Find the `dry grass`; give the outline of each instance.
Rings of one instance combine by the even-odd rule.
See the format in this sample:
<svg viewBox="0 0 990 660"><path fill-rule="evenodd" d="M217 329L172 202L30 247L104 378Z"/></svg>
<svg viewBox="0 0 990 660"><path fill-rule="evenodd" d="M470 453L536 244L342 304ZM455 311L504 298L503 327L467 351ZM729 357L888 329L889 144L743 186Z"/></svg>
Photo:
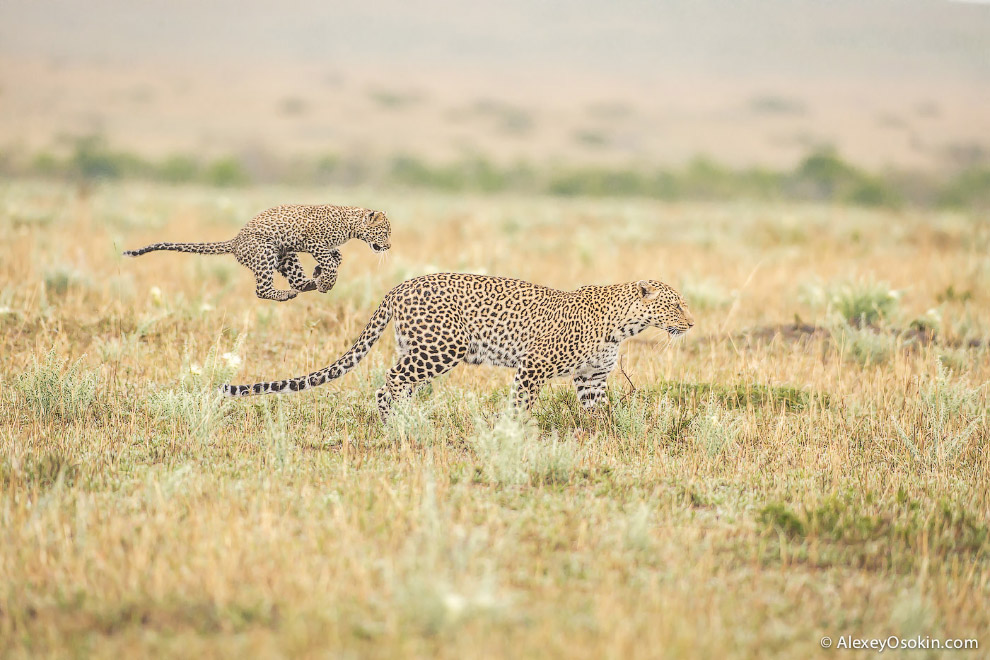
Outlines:
<svg viewBox="0 0 990 660"><path fill-rule="evenodd" d="M17 182L0 189L0 656L260 655L670 657L803 657L815 654L821 635L973 637L990 646L990 466L985 337L990 326L990 238L985 217L872 212L841 208L451 198L265 189L227 193L130 185L97 189L83 198L70 188ZM696 330L676 344L651 331L625 346L623 364L636 388L613 376L609 408L595 416L580 412L565 381L545 389L530 420L505 413L510 371L462 366L421 394L386 429L377 424L372 394L392 355L388 335L353 374L312 394L220 403L211 385L297 375L325 365L349 346L382 293L403 278L434 269L498 273L561 287L658 277L698 296ZM306 294L285 305L255 299L249 274L229 258L160 253L122 262L119 250L151 241L226 238L255 211L278 202L318 199L387 208L394 226L394 254L381 264L362 244L348 244L338 286L330 295ZM765 331L798 319L815 332ZM860 309L876 323L860 327L843 316ZM899 292L892 301L876 292L880 282Z"/></svg>

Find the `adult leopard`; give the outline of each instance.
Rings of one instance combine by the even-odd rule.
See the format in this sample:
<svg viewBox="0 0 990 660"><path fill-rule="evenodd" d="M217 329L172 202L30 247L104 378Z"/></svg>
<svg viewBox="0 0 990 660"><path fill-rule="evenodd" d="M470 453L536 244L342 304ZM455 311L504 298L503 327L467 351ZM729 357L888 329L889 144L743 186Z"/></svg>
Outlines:
<svg viewBox="0 0 990 660"><path fill-rule="evenodd" d="M256 279L256 294L259 298L280 301L292 300L299 292L317 290L324 294L334 286L342 256L338 247L352 238L363 240L376 252L386 252L390 247L390 225L384 212L355 207L327 205L281 205L263 211L250 220L232 240L210 243L157 243L135 250L122 252L124 256L135 257L156 250L167 250L205 254L234 254L239 263L252 270ZM297 256L298 251L312 254L317 262L312 278L308 278ZM274 289L273 278L276 270L286 277L292 290Z"/></svg>
<svg viewBox="0 0 990 660"><path fill-rule="evenodd" d="M686 301L671 287L654 279L607 286L585 286L569 293L515 279L467 274L440 273L414 278L399 284L387 294L352 347L332 365L303 377L246 385L222 385L221 392L229 397L302 391L334 380L353 370L393 319L399 356L376 395L379 411L384 422L395 399L411 396L412 390L462 362L515 368L516 404L528 409L545 381L553 377L572 376L580 403L586 408L592 408L604 397L607 377L617 364L620 343L652 325L673 335L685 334L695 323Z"/></svg>

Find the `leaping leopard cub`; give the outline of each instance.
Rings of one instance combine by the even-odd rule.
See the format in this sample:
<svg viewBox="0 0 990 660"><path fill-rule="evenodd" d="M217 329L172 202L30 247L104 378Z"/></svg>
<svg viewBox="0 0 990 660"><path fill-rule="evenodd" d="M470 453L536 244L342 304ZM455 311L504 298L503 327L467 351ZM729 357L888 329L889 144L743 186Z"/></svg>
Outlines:
<svg viewBox="0 0 990 660"><path fill-rule="evenodd" d="M256 294L260 298L286 302L297 296L299 292L317 290L324 294L334 286L342 256L337 248L352 238L363 240L376 252L386 252L390 247L390 226L384 212L355 207L327 205L281 205L263 211L250 220L232 240L210 243L156 243L139 249L122 252L124 256L134 257L156 250L168 250L206 254L234 254L238 262L250 269L256 277ZM312 254L318 263L311 278L307 277L297 256L298 251ZM292 290L281 290L273 288L273 277L276 270L288 279Z"/></svg>
<svg viewBox="0 0 990 660"><path fill-rule="evenodd" d="M411 396L412 390L462 362L515 368L516 404L528 409L547 379L571 375L583 407L592 409L605 395L606 379L617 363L620 343L652 325L674 335L684 334L695 324L686 302L672 287L653 279L608 286L584 286L570 293L510 278L446 273L418 277L399 284L387 294L350 350L329 366L303 377L248 385L223 385L220 389L227 397L300 391L322 385L349 372L359 363L393 318L399 357L375 396L382 419L386 420L395 398Z"/></svg>

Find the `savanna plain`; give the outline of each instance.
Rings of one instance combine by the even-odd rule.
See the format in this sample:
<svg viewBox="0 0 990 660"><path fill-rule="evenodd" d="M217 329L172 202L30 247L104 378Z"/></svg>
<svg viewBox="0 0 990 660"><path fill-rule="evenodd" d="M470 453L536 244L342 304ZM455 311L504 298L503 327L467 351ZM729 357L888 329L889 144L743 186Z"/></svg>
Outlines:
<svg viewBox="0 0 990 660"><path fill-rule="evenodd" d="M990 647L990 463L986 384L990 378L990 230L985 213L768 202L700 203L262 187L225 189L123 182L84 186L12 179L0 189L0 656L305 656L804 657L817 655L822 636L977 638L980 651L916 651L911 657L969 657ZM509 370L462 366L425 389L382 427L373 400L395 348L389 331L353 373L311 393L222 401L215 385L298 376L327 365L351 345L385 291L409 276L447 270L512 276L563 289L655 277L678 288L693 307L696 328L676 342L653 329L626 343L603 410L585 413L565 380L545 387L530 416L512 413ZM158 252L128 261L119 252L157 240L226 240L257 211L285 201L346 203L387 210L393 227L393 251L384 260L357 241L346 244L338 284L329 294L305 293L287 304L255 299L251 275L231 258Z"/></svg>

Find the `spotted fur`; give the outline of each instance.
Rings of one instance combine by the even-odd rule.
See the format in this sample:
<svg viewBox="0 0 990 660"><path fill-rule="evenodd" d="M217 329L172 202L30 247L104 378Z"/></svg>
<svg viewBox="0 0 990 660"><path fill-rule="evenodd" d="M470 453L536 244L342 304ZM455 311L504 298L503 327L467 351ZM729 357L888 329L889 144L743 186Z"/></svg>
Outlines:
<svg viewBox="0 0 990 660"><path fill-rule="evenodd" d="M329 205L282 205L262 211L246 224L232 240L212 243L156 243L137 250L123 252L124 256L135 257L155 250L167 250L205 254L233 254L239 262L254 273L256 280L256 294L260 298L286 302L297 296L299 292L317 290L324 294L334 286L342 256L337 248L352 238L363 240L377 253L390 249L390 225L384 212L360 208ZM297 256L299 252L311 253L318 263L311 278L307 276ZM290 290L275 289L272 282L276 270L289 281Z"/></svg>
<svg viewBox="0 0 990 660"><path fill-rule="evenodd" d="M399 359L386 375L386 384L375 393L382 420L386 420L393 402L460 363L497 365L515 369L516 404L528 409L543 383L554 377L571 376L583 407L592 408L604 398L607 377L616 365L621 342L652 326L680 336L695 324L686 302L674 289L654 279L609 286L585 286L569 293L514 279L478 275L445 273L416 277L397 286L387 294L352 347L332 365L303 377L246 385L222 385L221 392L229 397L302 391L337 379L353 369L378 339L389 322L393 320Z"/></svg>

